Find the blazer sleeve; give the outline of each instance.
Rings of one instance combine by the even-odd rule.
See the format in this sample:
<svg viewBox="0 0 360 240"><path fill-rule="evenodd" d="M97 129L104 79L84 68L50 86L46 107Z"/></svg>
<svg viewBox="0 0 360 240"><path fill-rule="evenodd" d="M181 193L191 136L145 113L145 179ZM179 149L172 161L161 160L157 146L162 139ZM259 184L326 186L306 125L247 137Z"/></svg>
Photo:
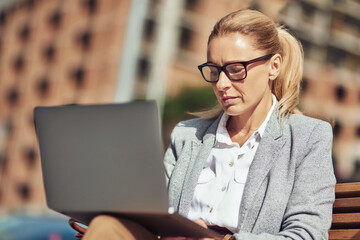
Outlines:
<svg viewBox="0 0 360 240"><path fill-rule="evenodd" d="M328 239L328 231L331 225L332 215L332 207L335 197L335 186L336 182L334 174L331 154L332 152L332 130L330 124L323 122L319 122L313 129L307 142L306 149L307 152L301 160L297 163L293 188L282 222L282 226L279 233L275 234L262 233L257 235L250 233L240 232L234 235L235 239L242 240L313 240Z"/></svg>
<svg viewBox="0 0 360 240"><path fill-rule="evenodd" d="M170 144L165 153L164 158L164 162L165 172L166 182L167 186L168 186L171 175L176 163L177 159L177 157L175 147L175 142L176 126L170 136Z"/></svg>

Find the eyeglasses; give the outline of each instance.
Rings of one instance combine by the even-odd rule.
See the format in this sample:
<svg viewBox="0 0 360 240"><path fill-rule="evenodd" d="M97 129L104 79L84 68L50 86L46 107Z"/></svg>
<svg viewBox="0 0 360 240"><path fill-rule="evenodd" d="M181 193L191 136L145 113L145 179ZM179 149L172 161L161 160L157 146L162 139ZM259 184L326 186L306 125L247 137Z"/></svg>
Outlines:
<svg viewBox="0 0 360 240"><path fill-rule="evenodd" d="M247 76L247 65L260 61L269 59L275 54L269 54L264 56L247 61L230 63L222 66L217 66L207 63L202 64L197 67L200 71L205 81L212 83L218 82L221 71L223 71L229 79L235 81L239 81L245 79Z"/></svg>

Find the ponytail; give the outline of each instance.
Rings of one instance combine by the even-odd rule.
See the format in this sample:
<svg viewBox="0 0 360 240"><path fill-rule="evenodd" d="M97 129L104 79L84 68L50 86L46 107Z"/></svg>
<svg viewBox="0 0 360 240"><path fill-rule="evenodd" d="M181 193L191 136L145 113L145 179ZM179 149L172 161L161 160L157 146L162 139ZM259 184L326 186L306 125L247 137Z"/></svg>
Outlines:
<svg viewBox="0 0 360 240"><path fill-rule="evenodd" d="M272 91L279 101L278 105L279 115L280 120L294 113L300 113L300 110L296 109L299 102L300 84L302 79L303 71L303 50L300 42L294 37L286 30L282 27L277 27L278 32L278 36L280 44L280 50L279 52L282 57L282 64L280 72L277 78L274 82L272 87Z"/></svg>

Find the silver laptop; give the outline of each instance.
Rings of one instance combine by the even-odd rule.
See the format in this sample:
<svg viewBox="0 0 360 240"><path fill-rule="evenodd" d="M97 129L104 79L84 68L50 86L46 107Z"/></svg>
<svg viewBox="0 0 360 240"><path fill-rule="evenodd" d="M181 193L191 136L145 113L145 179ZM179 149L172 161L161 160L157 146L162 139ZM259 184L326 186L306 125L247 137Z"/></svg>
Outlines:
<svg viewBox="0 0 360 240"><path fill-rule="evenodd" d="M206 237L220 238L219 234L204 228L177 214L169 213L169 209L163 162L163 148L160 134L159 115L155 102L140 101L124 104L94 105L72 105L49 107L35 107L34 112L35 125L40 147L42 169L48 207L58 212L73 218L85 224L89 223L93 217L99 214L108 214L129 219L137 222L145 227L155 234L163 236Z"/></svg>

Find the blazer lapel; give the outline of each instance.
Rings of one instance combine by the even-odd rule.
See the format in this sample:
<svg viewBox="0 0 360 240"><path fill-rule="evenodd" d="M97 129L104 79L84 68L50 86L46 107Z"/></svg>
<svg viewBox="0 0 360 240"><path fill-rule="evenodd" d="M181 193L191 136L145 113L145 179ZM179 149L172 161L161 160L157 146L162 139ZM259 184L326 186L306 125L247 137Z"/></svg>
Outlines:
<svg viewBox="0 0 360 240"><path fill-rule="evenodd" d="M190 157L191 157L189 167L185 177L184 183L179 206L179 213L186 216L188 214L196 185L201 172L215 142L215 135L222 113L210 126L207 130L203 137L202 142L198 142L192 141L192 151Z"/></svg>
<svg viewBox="0 0 360 240"><path fill-rule="evenodd" d="M250 231L255 223L257 217L261 207L262 201L266 191L266 185L262 184L273 164L281 152L280 149L285 145L285 139L282 135L282 130L277 118L278 112L274 111L271 116L268 123L264 134L262 138L252 163L250 167L244 190L239 213L239 221L238 225L240 230Z"/></svg>

